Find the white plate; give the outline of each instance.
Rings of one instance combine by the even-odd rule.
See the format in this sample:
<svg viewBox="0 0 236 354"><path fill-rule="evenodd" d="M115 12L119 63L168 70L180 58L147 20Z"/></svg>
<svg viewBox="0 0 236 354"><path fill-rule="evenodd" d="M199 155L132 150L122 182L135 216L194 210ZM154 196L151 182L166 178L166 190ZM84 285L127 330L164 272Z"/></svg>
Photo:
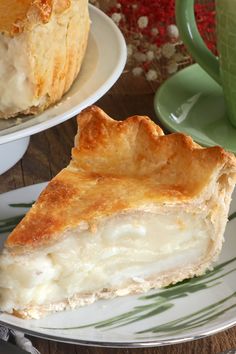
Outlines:
<svg viewBox="0 0 236 354"><path fill-rule="evenodd" d="M51 107L41 114L34 116L30 116L18 119L0 120L0 144L2 144L34 134L63 122L79 113L84 108L92 104L108 91L117 80L122 73L126 60L126 45L122 34L112 20L101 11L90 5L90 15L92 23L87 51L80 74L67 94L62 99L59 103Z"/></svg>
<svg viewBox="0 0 236 354"><path fill-rule="evenodd" d="M219 260L213 271L209 272L204 276L186 281L159 291L155 290L141 296L129 296L108 300L99 301L91 305L74 310L55 314L40 320L23 320L10 315L0 314L0 323L33 335L58 341L80 344L113 347L137 347L163 345L183 342L216 333L236 324L236 258L235 254L236 244L235 232L236 222L236 194L235 192L230 213L231 219L228 223L225 236L226 240ZM19 220L19 216L25 213L28 205L23 203L32 203L46 184L39 184L0 195L0 232L9 231ZM1 232L0 236L3 242L4 236Z"/></svg>

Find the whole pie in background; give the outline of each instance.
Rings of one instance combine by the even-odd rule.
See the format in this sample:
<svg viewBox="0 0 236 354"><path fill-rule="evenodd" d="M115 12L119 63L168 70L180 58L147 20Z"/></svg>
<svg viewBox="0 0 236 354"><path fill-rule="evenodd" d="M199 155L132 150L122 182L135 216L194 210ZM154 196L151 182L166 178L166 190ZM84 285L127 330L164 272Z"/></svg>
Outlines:
<svg viewBox="0 0 236 354"><path fill-rule="evenodd" d="M63 94L68 91L80 70L87 44L90 23L87 0L0 0L0 114L0 118L7 118L22 114L36 114L44 110L50 105L60 100Z"/></svg>

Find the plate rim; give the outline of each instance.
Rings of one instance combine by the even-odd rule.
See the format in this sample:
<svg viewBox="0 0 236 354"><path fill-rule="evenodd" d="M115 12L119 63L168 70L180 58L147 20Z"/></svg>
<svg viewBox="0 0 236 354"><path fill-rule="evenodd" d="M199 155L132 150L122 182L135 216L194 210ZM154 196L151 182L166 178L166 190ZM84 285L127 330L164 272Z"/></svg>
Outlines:
<svg viewBox="0 0 236 354"><path fill-rule="evenodd" d="M0 312L0 325L6 326L14 330L17 330L32 336L44 339L60 342L94 347L119 348L135 348L150 347L163 346L187 342L197 340L208 336L213 335L226 330L235 326L236 324L236 315L230 319L221 322L221 326L215 324L207 330L199 330L196 335L189 335L185 336L180 334L168 339L152 339L148 340L142 339L138 339L134 341L109 341L87 340L73 338L59 337L56 335L39 332L36 330L28 329L8 322L1 319L1 315L5 314ZM22 187L0 194L0 199L12 194L22 192L28 189L38 189L37 193L41 193L44 187L47 185L48 181Z"/></svg>
<svg viewBox="0 0 236 354"><path fill-rule="evenodd" d="M22 329L22 327L16 326L5 322L0 319L0 325L6 326L11 329L16 330L35 337L58 342L72 344L87 346L92 347L117 348L137 348L158 347L184 343L188 342L193 341L217 334L224 331L234 327L236 324L236 317L232 322L226 323L222 326L213 329L199 334L195 336L177 337L173 339L164 340L134 341L136 342L126 341L122 342L110 341L112 342L100 341L86 340L71 338L65 338L43 333L28 329Z"/></svg>
<svg viewBox="0 0 236 354"><path fill-rule="evenodd" d="M60 114L50 119L28 127L17 130L17 131L0 136L0 145L26 137L30 136L43 131L64 122L78 114L82 110L90 105L94 103L98 100L114 85L121 75L125 66L127 59L127 48L125 40L123 35L121 31L110 17L104 13L104 12L93 5L89 4L89 10L95 17L100 18L109 26L114 35L115 41L119 50L119 55L116 59L116 64L114 67L112 72L98 89L93 92L87 98L77 105L70 108L65 112ZM60 101L55 104L49 107L48 109L53 108L56 104L60 103ZM96 32L94 32L95 37L96 39ZM46 109L43 113L47 112ZM38 116L36 114L35 118Z"/></svg>

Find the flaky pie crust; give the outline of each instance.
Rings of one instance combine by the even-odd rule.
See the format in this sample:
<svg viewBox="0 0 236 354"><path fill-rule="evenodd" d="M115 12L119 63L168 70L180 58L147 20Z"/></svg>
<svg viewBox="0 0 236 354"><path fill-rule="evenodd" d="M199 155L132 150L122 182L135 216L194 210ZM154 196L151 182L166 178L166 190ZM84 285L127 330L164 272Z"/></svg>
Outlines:
<svg viewBox="0 0 236 354"><path fill-rule="evenodd" d="M193 203L198 202L203 193L207 193L207 189L213 175L224 170L225 175L229 174L234 184L236 169L236 159L234 155L225 151L220 147L203 148L198 145L189 137L180 133L164 135L163 130L146 116L134 116L122 121L113 120L98 107L94 106L83 111L78 117L78 132L75 138L75 146L72 150L72 159L68 167L64 169L50 181L48 185L26 216L9 236L6 244L7 248L23 250L37 248L58 240L66 229L76 227L81 224L86 223L93 227L99 219L134 209L144 208L148 205L160 204L164 206L185 204L186 208Z"/></svg>

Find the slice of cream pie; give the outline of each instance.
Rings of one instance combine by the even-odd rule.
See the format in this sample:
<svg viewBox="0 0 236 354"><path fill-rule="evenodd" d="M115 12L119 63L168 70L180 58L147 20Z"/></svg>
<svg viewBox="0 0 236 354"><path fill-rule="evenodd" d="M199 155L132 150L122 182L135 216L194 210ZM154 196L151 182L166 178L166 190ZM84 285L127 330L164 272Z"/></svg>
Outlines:
<svg viewBox="0 0 236 354"><path fill-rule="evenodd" d="M162 130L148 118L143 116L134 116L122 121L113 120L97 107L90 107L78 116L79 127L69 166L60 172L48 185L32 208L7 239L0 260L0 310L26 318L38 318L49 312L60 311L91 303L98 299L144 292L152 288L159 288L203 273L209 268L220 252L232 193L236 177L236 158L219 147L203 148L196 144L190 137L179 133L164 135Z"/></svg>

